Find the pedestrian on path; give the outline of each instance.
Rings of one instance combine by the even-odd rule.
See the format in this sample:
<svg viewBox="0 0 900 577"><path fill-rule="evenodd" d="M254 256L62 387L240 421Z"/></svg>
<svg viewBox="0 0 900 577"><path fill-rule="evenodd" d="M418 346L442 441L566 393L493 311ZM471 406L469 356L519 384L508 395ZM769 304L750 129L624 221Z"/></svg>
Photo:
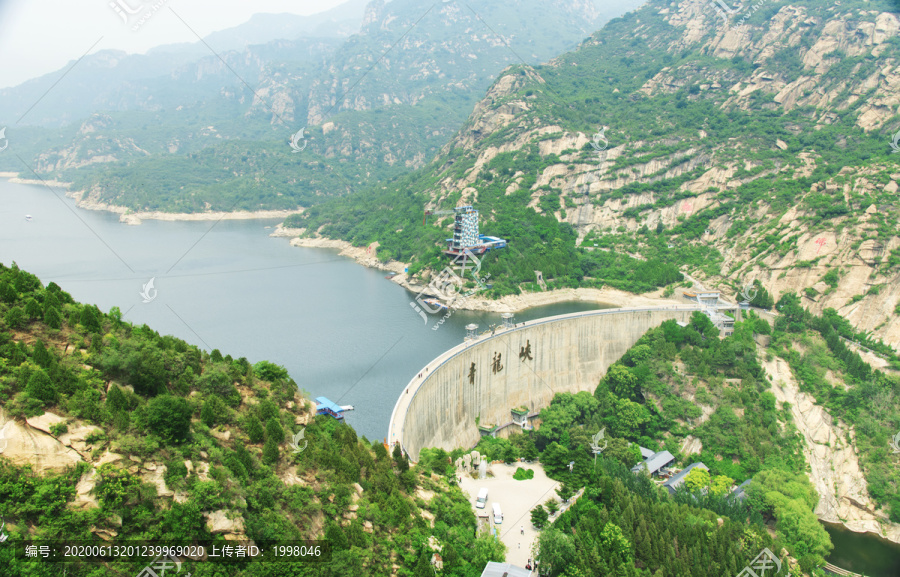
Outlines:
<svg viewBox="0 0 900 577"><path fill-rule="evenodd" d="M524 535L524 525L521 525L520 527L520 531L521 535Z"/></svg>

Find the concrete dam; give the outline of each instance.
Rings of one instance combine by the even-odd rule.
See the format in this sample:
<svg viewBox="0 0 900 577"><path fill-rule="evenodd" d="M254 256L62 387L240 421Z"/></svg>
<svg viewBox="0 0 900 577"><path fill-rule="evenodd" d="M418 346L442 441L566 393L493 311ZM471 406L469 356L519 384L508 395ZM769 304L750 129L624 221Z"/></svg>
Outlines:
<svg viewBox="0 0 900 577"><path fill-rule="evenodd" d="M387 439L390 444L399 443L412 460L417 461L421 448L438 447L448 450L475 445L482 434L479 425L484 432L535 416L549 404L556 393L565 392L593 391L611 364L617 360L648 330L667 320L688 321L693 313L703 309L697 305L623 309L608 309L542 318L468 340L431 361L401 394L393 410Z"/></svg>

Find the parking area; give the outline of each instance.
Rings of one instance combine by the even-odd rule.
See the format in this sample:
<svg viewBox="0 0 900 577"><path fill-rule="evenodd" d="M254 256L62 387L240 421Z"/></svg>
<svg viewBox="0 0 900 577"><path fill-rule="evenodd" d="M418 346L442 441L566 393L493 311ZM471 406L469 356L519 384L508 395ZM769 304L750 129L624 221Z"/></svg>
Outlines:
<svg viewBox="0 0 900 577"><path fill-rule="evenodd" d="M531 524L530 511L539 504L544 503L552 497L558 501L555 490L558 486L557 482L547 477L539 463L516 463L511 465L496 463L490 466L494 476L481 481L468 475L462 475L461 489L467 493L476 515L486 513L491 516L489 526L496 529L502 541L508 548L506 561L521 567L525 567L527 560L532 557L532 544L536 541L538 533ZM520 481L512 479L517 467L535 470L534 478ZM476 509L474 503L480 488L487 488L489 493L485 509ZM495 526L491 513L492 503L500 503L503 515L503 523Z"/></svg>

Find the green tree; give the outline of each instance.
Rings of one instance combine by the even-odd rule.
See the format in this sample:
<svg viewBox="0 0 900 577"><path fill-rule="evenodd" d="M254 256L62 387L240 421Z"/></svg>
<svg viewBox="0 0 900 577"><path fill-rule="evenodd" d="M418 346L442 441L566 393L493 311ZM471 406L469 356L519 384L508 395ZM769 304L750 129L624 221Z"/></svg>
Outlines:
<svg viewBox="0 0 900 577"><path fill-rule="evenodd" d="M32 355L34 362L45 369L49 369L54 364L54 359L50 352L47 349L44 343L40 338L35 343Z"/></svg>
<svg viewBox="0 0 900 577"><path fill-rule="evenodd" d="M576 493L571 486L567 483L563 483L560 487L555 490L560 499L566 502Z"/></svg>
<svg viewBox="0 0 900 577"><path fill-rule="evenodd" d="M48 307L44 313L43 318L43 322L48 326L53 329L60 329L62 325L62 319L58 310L54 307Z"/></svg>
<svg viewBox="0 0 900 577"><path fill-rule="evenodd" d="M539 537L539 553L537 559L542 569L542 573L554 577L562 574L566 569L574 564L577 556L575 542L573 538L552 526L541 533Z"/></svg>
<svg viewBox="0 0 900 577"><path fill-rule="evenodd" d="M265 381L274 382L281 380L286 380L289 378L288 371L283 367L268 361L261 361L253 365L253 372L256 377Z"/></svg>
<svg viewBox="0 0 900 577"><path fill-rule="evenodd" d="M559 509L559 504L553 497L546 502L545 506L550 515L555 514Z"/></svg>
<svg viewBox="0 0 900 577"><path fill-rule="evenodd" d="M29 298L26 303L25 312L26 316L32 319L39 319L43 316L41 307L37 300L33 298Z"/></svg>
<svg viewBox="0 0 900 577"><path fill-rule="evenodd" d="M733 478L723 475L719 475L712 478L710 484L710 490L713 495L721 496L728 492L734 482Z"/></svg>
<svg viewBox="0 0 900 577"><path fill-rule="evenodd" d="M208 398L203 402L200 419L208 427L213 428L218 424L224 422L227 413L227 409L225 405L219 397L213 396Z"/></svg>
<svg viewBox="0 0 900 577"><path fill-rule="evenodd" d="M106 406L114 413L128 409L128 404L125 395L121 388L117 385L113 384L108 391L106 401Z"/></svg>
<svg viewBox="0 0 900 577"><path fill-rule="evenodd" d="M97 333L101 332L100 315L98 310L96 307L89 305L83 305L80 317L80 323L89 333Z"/></svg>
<svg viewBox="0 0 900 577"><path fill-rule="evenodd" d="M630 541L628 540L619 526L609 521L604 527L600 534L601 550L605 552L608 556L617 556L629 560L632 558L632 549Z"/></svg>
<svg viewBox="0 0 900 577"><path fill-rule="evenodd" d="M45 404L51 404L56 402L58 398L58 394L56 388L50 378L44 370L40 369L36 369L31 375L26 386L26 391L32 398L40 400Z"/></svg>
<svg viewBox="0 0 900 577"><path fill-rule="evenodd" d="M611 391L618 396L626 399L637 400L640 394L638 378L625 366L618 363L611 366L606 376L606 381Z"/></svg>
<svg viewBox="0 0 900 577"><path fill-rule="evenodd" d="M280 452L278 444L273 438L268 438L265 443L263 450L263 462L270 465L278 462L280 456Z"/></svg>
<svg viewBox="0 0 900 577"><path fill-rule="evenodd" d="M16 306L12 306L6 313L4 317L5 323L11 328L16 329L21 328L27 323L27 317L22 307Z"/></svg>
<svg viewBox="0 0 900 577"><path fill-rule="evenodd" d="M285 441L285 433L280 422L277 418L273 417L268 420L266 427L266 436L267 440L274 440L277 446Z"/></svg>
<svg viewBox="0 0 900 577"><path fill-rule="evenodd" d="M265 433L260 422L257 418L250 416L247 423L246 428L249 439L250 442L254 444L262 442L265 438Z"/></svg>
<svg viewBox="0 0 900 577"><path fill-rule="evenodd" d="M546 524L549 519L549 515L547 511L542 504L538 504L531 512L531 521L534 526L538 529L542 529Z"/></svg>
<svg viewBox="0 0 900 577"><path fill-rule="evenodd" d="M690 471L684 480L684 484L687 489L692 492L697 492L709 486L710 482L710 475L708 471L700 467L696 467Z"/></svg>
<svg viewBox="0 0 900 577"><path fill-rule="evenodd" d="M192 409L190 404L186 399L169 395L160 395L150 400L147 406L146 415L147 425L151 432L168 441L179 442L186 440L190 432L190 422L192 414Z"/></svg>

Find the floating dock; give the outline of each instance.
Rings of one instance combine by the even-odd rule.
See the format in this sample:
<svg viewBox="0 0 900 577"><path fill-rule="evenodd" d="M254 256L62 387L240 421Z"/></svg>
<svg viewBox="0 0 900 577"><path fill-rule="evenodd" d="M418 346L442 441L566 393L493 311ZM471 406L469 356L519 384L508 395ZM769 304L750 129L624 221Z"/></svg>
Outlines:
<svg viewBox="0 0 900 577"><path fill-rule="evenodd" d="M338 405L325 397L317 397L315 401L317 405L317 415L327 415L339 420L345 419L342 413L345 409L344 407Z"/></svg>

